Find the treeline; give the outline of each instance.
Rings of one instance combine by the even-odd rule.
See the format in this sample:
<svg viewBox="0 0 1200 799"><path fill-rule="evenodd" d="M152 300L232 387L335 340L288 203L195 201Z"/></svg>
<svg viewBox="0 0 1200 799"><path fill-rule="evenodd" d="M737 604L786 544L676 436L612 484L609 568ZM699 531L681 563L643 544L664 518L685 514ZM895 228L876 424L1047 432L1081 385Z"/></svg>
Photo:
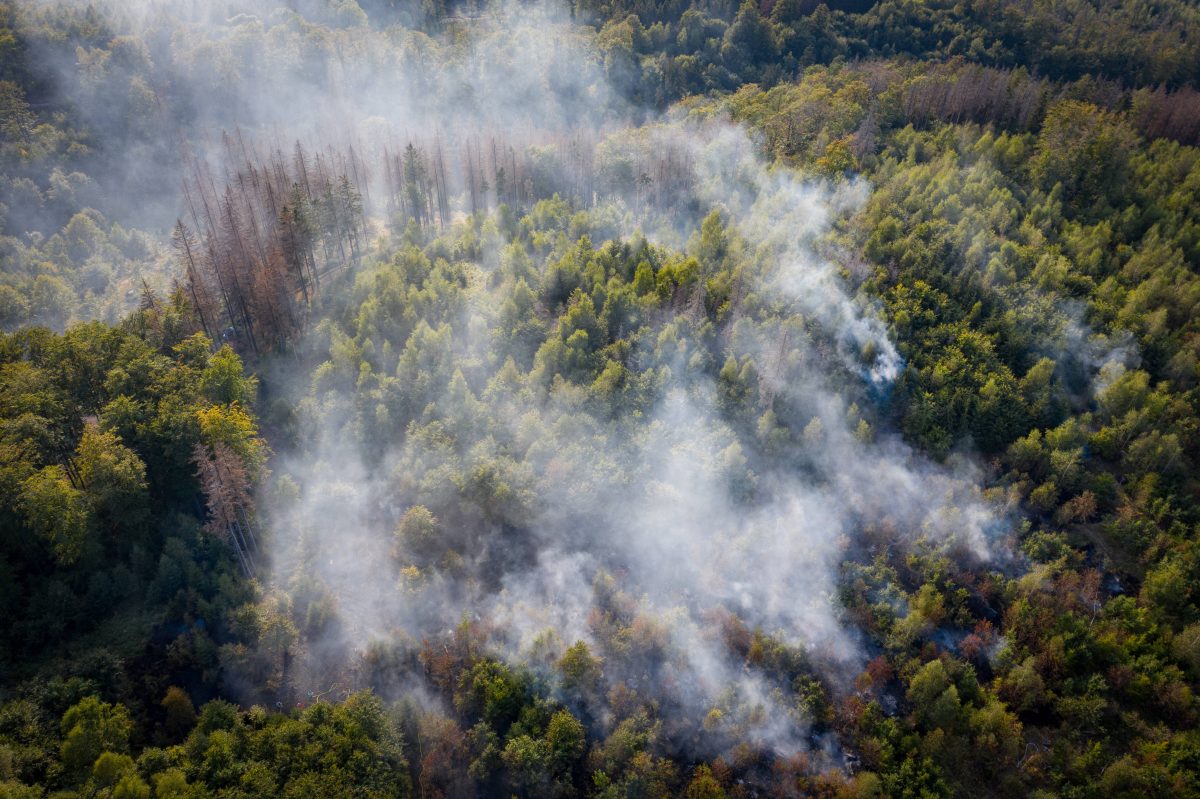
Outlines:
<svg viewBox="0 0 1200 799"><path fill-rule="evenodd" d="M1105 111L1129 137L1140 135L1144 140L1166 139L1194 147L1200 140L1200 95L1190 89L1127 92L1110 83L1061 84L1033 77L1021 70L998 70L956 60L946 64L909 64L876 60L830 68L812 68L798 81L766 90L756 86L744 87L730 96L730 105L739 116L762 131L769 151L780 157L813 162L825 170L870 169L883 141L883 132L910 125L919 130L935 129L944 124L974 123L1012 134L1038 132L1054 109L1075 101Z"/></svg>
<svg viewBox="0 0 1200 799"><path fill-rule="evenodd" d="M882 93L893 87L898 87L904 120L920 127L935 121L957 123L972 121L1014 131L1037 130L1049 108L1060 100L1078 100L1126 114L1131 125L1147 139L1167 139L1191 146L1200 145L1200 93L1191 87L1126 90L1116 83L1087 80L1074 83L1064 83L1035 78L1023 70L997 69L954 60L948 63L897 67L880 63L863 67L871 76L872 90Z"/></svg>
<svg viewBox="0 0 1200 799"><path fill-rule="evenodd" d="M497 108L484 90L478 101L450 99L482 77L459 59L451 36L435 39L420 31L440 28L439 11L388 3L374 3L375 29L355 2L303 2L264 21L252 14L224 14L221 9L192 7L185 14L131 15L117 8L49 6L5 1L0 4L0 240L6 267L0 275L0 325L43 324L59 329L78 319L103 318L114 323L136 306L143 278L161 292L175 269L166 234L180 214L179 185L195 179L181 154L205 148L222 130L282 128L312 137L314 120L345 135L345 122L376 116L404 126L419 118L458 128L465 119L510 140L516 151L494 148L488 135L471 144L474 184L416 174L408 181L443 183L433 213L448 217L447 190L469 197L464 209L494 204L498 188L506 203L529 202L531 172L513 129L533 129L570 108L587 130L612 109L580 102L569 80L538 109L518 104ZM491 75L574 74L580 65L564 63L588 29L562 26L571 44L535 65L508 46L503 33L482 26L472 46L487 54ZM401 206L405 141L386 158L372 151L370 160L380 184L395 167L393 201ZM229 293L255 296L260 307L275 309L270 327L283 329L291 325L282 302L247 284ZM412 107L400 109L379 99L380 75L396 76ZM360 193L368 191L365 178L330 164L331 181L347 175ZM182 218L202 246L208 233L186 208ZM343 107L313 108L313 96L343 98ZM467 161L461 140L442 157ZM208 188L211 194L224 195L224 176L218 175ZM228 327L230 311L222 309L213 327ZM209 198L213 218L220 217L220 196ZM214 304L225 304L211 275ZM228 305L241 306L241 297L230 296ZM558 88L558 79L538 85ZM234 306L234 318L248 316Z"/></svg>
<svg viewBox="0 0 1200 799"><path fill-rule="evenodd" d="M664 3L576 2L576 14L594 24L612 82L643 101L664 105L691 94L733 90L749 82L769 86L798 77L806 67L846 59L892 58L937 61L960 58L994 69L1019 69L1060 82L1103 80L1117 82L1129 89L1194 88L1200 79L1198 45L1185 32L1200 23L1195 6L1178 0L1162 5L1123 3L1100 12L1086 2L1015 4L985 0L968 3L920 3L908 1L811 3L801 0L780 0L768 3L686 2Z"/></svg>
<svg viewBox="0 0 1200 799"><path fill-rule="evenodd" d="M638 797L1054 795L1167 797L1200 794L1200 578L1196 470L1200 457L1200 184L1192 5L945 3L781 3L593 3L607 75L630 96L656 103L711 89L729 97L689 102L696 113L728 110L761 133L772 157L834 182L862 173L875 193L837 236L904 357L904 370L888 396L866 395L832 366L845 400L824 423L778 388L812 381L805 363L837 364L817 323L786 318L746 289L756 246L712 214L684 253L622 239L598 198L666 208L692 170L679 153L574 140L389 141L381 160L360 150L271 152L265 159L231 139L228 174L194 164L175 250L182 285L170 294L142 286L167 261L161 244L94 211L87 148L123 149L166 93L146 77L171 60L171 37L115 38L93 9L39 10L34 25L82 46L81 80L116 91L105 142L78 130L23 52L30 25L0 39L3 254L0 322L64 326L74 317L142 306L122 323L0 336L0 735L0 796L492 795ZM595 573L579 639L538 638L522 669L498 657L516 644L479 621L347 658L313 646L338 630L338 602L311 556L282 589L263 595L253 579L273 541L254 513L267 459L254 411L257 388L229 343L266 366L306 328L315 334L288 368L310 378L296 408L271 394L268 424L284 447L326 428L386 474L392 600L405 609L440 600L447 583L496 584L499 557L530 557L533 521L608 480L657 491L659 474L618 469L598 442L615 430L642 430L670 380L712 380L726 436L710 440L657 420L702 468L724 475L739 502L752 502L771 469L808 470L838 429L865 443L891 428L937 459L980 450L989 496L1020 512L1012 570L971 565L884 520L847 553L831 596L871 655L850 688L822 678L821 653L790 646L726 608L703 618L723 658L813 732L806 743L846 753L834 763L746 742L763 718L760 700L731 689L700 709L663 619L609 573ZM264 47L269 59L336 41L290 17ZM355 681L386 694L416 681L444 711L347 694ZM369 207L388 213L393 248L376 254ZM267 68L225 42L213 46L246 76ZM345 2L322 10L334 24L361 25L361 8ZM282 479L268 485L284 506L312 489ZM730 561L716 558L698 585L725 584ZM498 264L479 265L485 235L503 243ZM563 527L592 535L595 516L569 518ZM735 348L754 332L771 343L753 354ZM463 325L466 307L482 308L482 329ZM553 392L553 412L528 412ZM600 480L570 465L601 464ZM209 699L246 696L246 709Z"/></svg>
<svg viewBox="0 0 1200 799"><path fill-rule="evenodd" d="M540 202L557 196L580 208L589 208L617 198L625 202L636 212L673 209L692 187L692 166L687 149L665 137L647 144L615 137L604 138L586 131L530 131L525 134L470 136L457 143L436 138L411 140L400 146L385 146L381 152L388 196L384 208L396 232L402 232L410 221L427 234L445 230L454 222L485 215L503 204L514 214L521 214Z"/></svg>
<svg viewBox="0 0 1200 799"><path fill-rule="evenodd" d="M160 638L126 686L116 656L83 659L65 671L78 680L34 682L0 712L0 741L15 754L8 789L193 796L385 790L399 795L676 796L963 794L1027 795L1036 788L1115 793L1131 784L1153 797L1194 792L1197 603L1187 588L1196 567L1187 494L1195 448L1191 373L1129 368L1090 399L1072 398L1071 352L1044 357L1035 334L1064 313L1006 288L1027 280L1046 291L1089 290L1081 271L1113 267L1082 257L1105 248L1072 244L1055 262L1023 263L1022 241L985 243L993 259L951 261L953 236L978 227L1015 188L1022 140L992 136L967 125L934 131L880 129L876 174L886 199L867 207L867 254L879 269L871 282L910 364L892 405L873 405L846 382L845 427L867 442L891 412L914 440L935 453L968 435L998 454L997 488L1023 501L1032 522L1020 538L1029 576L970 567L881 523L842 565L837 598L875 651L849 691L821 679L820 651L789 646L726 608L704 618L736 673L762 678L789 711L849 751L842 770L811 756L781 757L767 745L748 744L762 706L732 688L698 710L667 623L610 574L595 574L586 625L590 642L541 638L523 669L493 655L505 632L485 619L348 658L318 648L337 627L337 601L314 562L297 563L286 591L256 598L239 577L235 551L214 536L192 532L222 566L221 605L176 592ZM498 525L513 552L551 499L596 489L593 478L564 464L606 463L598 441L647 414L681 363L713 379L738 448L706 447L707 469L720 469L745 499L755 496L756 475L822 451L832 430L770 383L801 384L805 352L825 349L818 325L779 325L775 306L734 290L756 267L737 231L713 214L685 254L633 240L596 246L574 235L605 237L603 213L582 214L562 199L538 202L521 220L488 219L511 245L491 281L473 279L475 225L464 224L363 266L343 313L319 334L300 422L379 454L386 442L404 442L388 488L413 502L395 521L392 562L397 601L416 608L461 575ZM415 674L444 701L445 713L402 703L386 711L362 695L336 707L325 704L362 684L392 690ZM207 372L205 396L229 401L252 394L228 350L217 359L200 339L190 345ZM1153 325L1138 301L1122 317L1148 342L1188 352L1187 332ZM278 712L215 703L194 713L220 678ZM776 334L764 353L740 353L724 330L748 332L755 323ZM510 412L551 391L564 403L513 428ZM460 322L470 294L487 298L486 336ZM172 546L155 580L198 579ZM1195 295L1180 272L1132 269L1121 280L1176 278L1180 299ZM958 196L962 228L931 227L935 207L950 208ZM314 523L301 494L279 482L302 527ZM123 357L105 375L106 388L142 372ZM1070 214L1105 220L1105 209L1075 196ZM653 487L651 473L606 475L605 479ZM1035 218L1073 230L1069 220L1044 209ZM179 475L189 472L190 438L179 449ZM987 230L1011 231L1014 222L999 214ZM148 399L155 420L176 406ZM963 169L952 155L998 165ZM172 327L139 315L147 333ZM1060 154L1053 122L1045 149ZM472 357L483 340L497 358ZM171 301L186 319L186 295ZM902 210L913 224L887 221Z"/></svg>
<svg viewBox="0 0 1200 799"><path fill-rule="evenodd" d="M162 291L173 266L164 237L129 229L136 225L170 227L176 215L179 151L189 138L307 103L302 92L371 97L379 74L405 74L416 97L448 97L465 78L444 43L416 31L442 27L435 19L494 14L467 3L412 9L406 4L305 3L271 20L261 48L242 49L237 42L260 35L252 16L229 17L180 37L169 14L149 20L146 31L131 31L128 17L87 9L49 8L4 2L0 7L5 53L1 95L0 243L10 267L0 277L0 325L45 324L58 328L81 317L116 321L136 304L143 278ZM1200 129L1200 105L1194 88L1195 45L1177 33L1196 23L1192 6L1179 3L1141 13L1135 3L1100 16L1075 3L1032 9L1035 25L1003 4L836 3L829 7L787 0L761 6L726 3L590 4L575 6L577 20L591 20L596 28L564 27L563 34L597 46L584 74L601 77L626 98L661 107L695 93L734 91L748 82L767 88L799 77L811 65L888 58L905 77L909 120L920 126L929 120L993 122L1014 130L1030 129L1057 98L1078 99L1127 113L1141 134L1194 144ZM554 193L538 186L541 167L523 156L524 145L499 132L507 147L485 136L471 145L445 143L440 159L467 161L460 182L431 163L412 182L430 181L433 214L454 217L445 199L462 192L464 213L498 201L523 208ZM548 109L531 110L526 123L536 126L538 115L571 113L584 129L600 126L614 111L603 102L580 103L565 84ZM378 179L404 186L404 142L387 157L371 154ZM269 74L284 77L289 96L256 102L256 89ZM441 110L432 100L417 111L478 114L485 130L495 112L470 103ZM563 196L586 197L593 187L590 164L582 163ZM511 52L489 54L493 74L521 70ZM50 80L35 54L76 67ZM483 49L495 48L494 26L469 27ZM576 70L549 57L537 66L549 74ZM424 201L395 187L393 206ZM630 180L657 179L653 170L639 170ZM404 66L418 61L430 67L416 72ZM436 160L436 142L430 142L427 160ZM195 236L205 234L186 216ZM543 81L557 93L561 81Z"/></svg>

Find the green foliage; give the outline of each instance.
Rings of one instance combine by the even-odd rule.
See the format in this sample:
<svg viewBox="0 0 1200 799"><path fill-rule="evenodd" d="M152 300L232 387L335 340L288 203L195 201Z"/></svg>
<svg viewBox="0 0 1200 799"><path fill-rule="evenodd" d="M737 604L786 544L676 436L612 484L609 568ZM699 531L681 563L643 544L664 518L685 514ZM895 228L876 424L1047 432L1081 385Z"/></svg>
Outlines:
<svg viewBox="0 0 1200 799"><path fill-rule="evenodd" d="M63 764L69 773L83 776L95 763L94 773L101 779L105 778L99 775L107 775L111 782L117 777L116 766L122 763L113 753L124 753L128 748L129 739L133 726L127 709L120 705L110 705L93 696L86 698L71 708L64 714L61 726L63 737L61 756ZM100 756L105 753L108 760L100 761Z"/></svg>
<svg viewBox="0 0 1200 799"><path fill-rule="evenodd" d="M0 632L0 667L15 686L52 673L85 680L109 702L150 694L145 701L158 702L172 674L209 692L218 682L215 648L205 629L206 622L219 626L227 609L247 601L249 588L232 577L237 563L229 546L200 532L198 485L186 450L198 444L206 429L198 420L216 408L236 419L243 443L258 441L255 420L236 405L214 406L204 388L206 372L241 370L240 360L228 351L211 356L208 341L161 325L167 309L141 311L120 328L88 323L60 335L36 328L0 338L0 478L6 486L0 514L13 534L0 540L0 603L9 622ZM121 754L126 744L109 733L129 718L124 708L83 703L71 715L63 732L63 763L80 780L90 771L102 745ZM175 696L166 735L186 733L186 714ZM116 678L119 659L145 657L145 665L126 682ZM104 790L141 792L136 783L115 778ZM182 296L171 298L176 308L187 308ZM152 633L164 642L149 648Z"/></svg>
<svg viewBox="0 0 1200 799"><path fill-rule="evenodd" d="M706 118L725 111L755 130L777 163L838 184L861 173L872 194L822 245L847 257L846 279L882 312L905 367L881 397L861 391L829 418L789 406L773 386L807 378L796 337L829 351L814 321L784 318L769 299L742 294L764 255L724 211L709 208L683 251L615 237L660 189L636 161L602 144L588 170L632 212L590 208L594 198L553 194L556 147L530 152L532 194L499 165L462 222L433 205L428 156L411 143L395 164L402 210L377 248L353 228L364 201L345 178L309 198L296 189L280 213L292 271L316 241L350 247L356 257L314 314L312 335L287 364L310 388L294 410L247 373L234 345L212 346L194 296L142 289L168 268L165 246L97 211L99 176L127 144L169 140L193 96L220 96L227 76L368 51L404 64L457 60L464 38L445 43L411 29L450 26L453 4L346 3L226 22L223 35L171 35L168 14L145 42L109 29L97 11L0 2L0 327L20 331L0 337L0 726L0 796L601 796L1175 796L1199 792L1200 610L1196 465L1200 379L1200 138L1195 5L1175 0L1094 7L1086 3L885 2L661 3L586 0L572 5L578 35L616 90L644 107L692 96L676 112ZM818 453L834 432L887 444L890 430L954 468L962 451L983 453L980 481L1019 518L1012 562L978 563L933 551L923 530L869 529L846 552L835 597L873 654L853 686L824 684L810 654L715 607L711 631L741 673L847 754L847 776L745 739L738 721L764 711L733 692L695 718L645 687L681 673L668 626L602 572L584 643L541 634L525 669L499 658L485 629L469 620L444 636L369 651L354 678L369 682L420 664L446 715L359 694L282 713L201 699L243 691L268 704L298 699L295 658L332 626L337 601L301 566L289 583L262 594L230 542L206 532L195 448L231 455L250 488L300 497L300 486L272 478L255 408L272 421L272 444L303 449L310 427L361 451L394 493L397 582L416 608L455 581L497 530L515 540L568 491L598 498L614 487L659 488L654 470L596 444L613 428L727 477L733 503L752 504L764 468L808 469L792 452ZM654 413L668 386L711 377L724 432L678 430ZM95 140L63 98L84 90L114 97L109 142ZM33 51L76 65L58 94L43 84ZM174 70L210 63L194 92L173 91ZM69 324L79 318L119 319L140 294L143 306L120 324ZM568 472L579 461L599 462L600 485ZM431 68L430 97L450 83Z"/></svg>
<svg viewBox="0 0 1200 799"><path fill-rule="evenodd" d="M82 493L73 486L62 467L55 465L45 467L22 482L18 504L28 528L48 545L58 565L69 566L79 559L85 547L88 523L88 507Z"/></svg>
<svg viewBox="0 0 1200 799"><path fill-rule="evenodd" d="M1058 188L1063 199L1072 207L1099 216L1119 208L1127 193L1131 167L1129 156L1135 145L1135 135L1121 119L1088 104L1066 100L1051 106L1043 122L1030 172L1033 182L1049 193Z"/></svg>

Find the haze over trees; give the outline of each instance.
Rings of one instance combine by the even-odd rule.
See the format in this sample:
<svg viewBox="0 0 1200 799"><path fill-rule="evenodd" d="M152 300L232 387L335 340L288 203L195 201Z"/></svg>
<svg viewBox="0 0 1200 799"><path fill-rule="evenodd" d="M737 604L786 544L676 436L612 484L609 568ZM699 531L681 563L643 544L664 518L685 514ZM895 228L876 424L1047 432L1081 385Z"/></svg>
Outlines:
<svg viewBox="0 0 1200 799"><path fill-rule="evenodd" d="M1200 433L1200 14L1193 3L822 2L579 2L563 5L355 0L97 3L0 0L0 618L0 797L591 797L912 796L1167 797L1200 795L1200 560L1196 472Z"/></svg>

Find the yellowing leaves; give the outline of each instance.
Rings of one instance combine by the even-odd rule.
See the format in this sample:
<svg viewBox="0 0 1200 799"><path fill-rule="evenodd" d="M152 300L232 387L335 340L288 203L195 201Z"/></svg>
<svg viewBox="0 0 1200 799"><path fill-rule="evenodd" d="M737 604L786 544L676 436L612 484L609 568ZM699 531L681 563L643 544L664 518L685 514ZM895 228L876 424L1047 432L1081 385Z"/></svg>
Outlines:
<svg viewBox="0 0 1200 799"><path fill-rule="evenodd" d="M223 444L239 456L253 479L260 477L264 471L268 452L266 443L257 433L257 429L253 418L237 404L226 406L216 405L196 410L203 443L211 447L218 443Z"/></svg>

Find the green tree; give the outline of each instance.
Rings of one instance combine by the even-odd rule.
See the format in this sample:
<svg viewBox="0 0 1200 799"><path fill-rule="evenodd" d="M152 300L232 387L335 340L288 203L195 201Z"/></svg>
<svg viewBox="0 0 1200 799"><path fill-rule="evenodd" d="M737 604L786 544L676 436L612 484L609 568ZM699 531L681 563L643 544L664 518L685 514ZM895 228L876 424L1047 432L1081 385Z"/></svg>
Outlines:
<svg viewBox="0 0 1200 799"><path fill-rule="evenodd" d="M114 433L101 431L96 424L86 424L76 453L76 468L97 518L110 533L122 528L135 534L147 523L149 515L149 500L144 465L138 456L123 444Z"/></svg>
<svg viewBox="0 0 1200 799"><path fill-rule="evenodd" d="M44 467L22 483L18 502L28 528L49 546L56 563L65 566L74 563L83 553L87 540L89 513L84 493L73 486L64 469L57 465Z"/></svg>
<svg viewBox="0 0 1200 799"><path fill-rule="evenodd" d="M88 696L67 710L60 723L63 739L60 752L63 764L70 773L81 779L90 771L102 753L125 754L128 750L128 744L133 725L127 709L121 705L112 705L101 701L98 697Z"/></svg>

